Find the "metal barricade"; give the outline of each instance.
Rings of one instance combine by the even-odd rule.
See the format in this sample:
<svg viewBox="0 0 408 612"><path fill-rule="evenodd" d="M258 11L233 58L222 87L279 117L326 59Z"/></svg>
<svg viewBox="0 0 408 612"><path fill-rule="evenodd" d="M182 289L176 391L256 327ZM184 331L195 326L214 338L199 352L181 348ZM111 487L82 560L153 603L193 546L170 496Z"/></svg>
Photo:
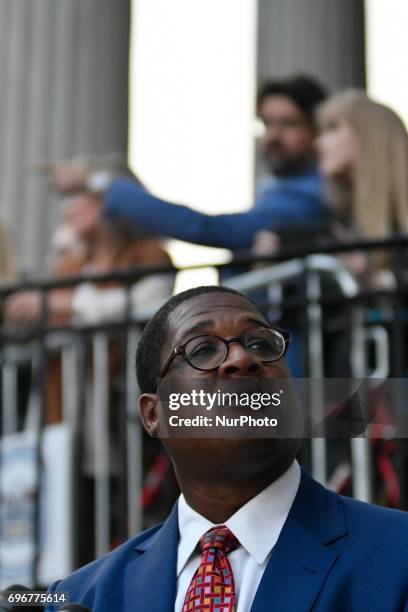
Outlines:
<svg viewBox="0 0 408 612"><path fill-rule="evenodd" d="M117 502L112 497L112 474L119 471L126 475L126 511L128 524L123 537L133 535L142 529L142 515L140 501L142 482L142 444L141 429L137 413L137 397L138 391L134 366L134 358L144 319L115 326L110 330L106 325L92 329L73 328L62 332L51 331L44 334L41 339L3 345L1 353L1 376L2 384L1 423L3 436L11 436L20 431L33 431L37 437L37 460L40 480L43 461L42 441L44 428L45 406L45 392L38 386L31 388L22 415L19 397L18 369L24 368L38 378L40 363L38 349L40 345L45 356L61 359L61 406L62 420L70 426L74 443L74 488L69 495L70 513L76 527L73 531L72 550L68 553L77 566L78 556L77 549L81 548L80 536L77 530L81 524L79 499L85 495L93 500L93 513L94 535L84 534L95 544L88 556L96 558L105 555L112 547L112 504ZM123 346L123 373L118 373L118 378L123 378L123 405L113 406L109 404L110 386L109 345L112 339ZM114 440L113 447L124 451L124 461L119 465L112 465L112 435L110 429L110 415L113 410L124 411L124 440ZM38 560L30 583L37 585L40 581ZM80 475L85 470L87 477L86 492ZM119 339L115 336L118 332L123 336ZM114 462L118 460L117 453L113 458ZM93 494L89 489L90 485L94 489Z"/></svg>
<svg viewBox="0 0 408 612"><path fill-rule="evenodd" d="M304 280L307 305L306 309L308 337L309 377L315 381L311 385L311 405L315 422L322 423L324 413L324 403L321 382L324 375L324 364L320 273L329 273L344 298L355 298L359 292L359 285L353 276L338 259L325 255L310 255L305 258L300 258L277 264L271 267L250 271L227 280L224 284L229 287L245 293L264 288L268 290L268 295L275 295L274 306L278 305L277 296L282 300L282 287L290 281L300 278ZM384 329L379 326L367 330L364 324L364 313L362 307L357 304L352 306L350 335L352 340L351 357L351 375L355 378L379 377L384 378L388 375L388 338ZM353 496L364 501L372 501L369 441L365 438L351 438L353 489ZM311 468L313 476L323 484L327 484L327 438L323 437L313 437L311 441ZM366 360L366 347L368 339L374 339L378 350L379 342L383 346L375 353L379 363L374 372L368 372Z"/></svg>
<svg viewBox="0 0 408 612"><path fill-rule="evenodd" d="M41 442L43 435L47 354L57 355L61 362L62 420L71 427L73 439L75 479L70 501L74 521L72 555L76 564L80 543L79 527L81 523L80 502L87 494L93 505L93 532L84 534L94 544L91 556L98 557L106 553L112 545L113 509L119 503L122 520L126 514L121 540L138 532L143 527L143 515L140 501L143 482L143 443L136 405L138 390L134 366L134 357L143 326L155 311L146 309L140 316L130 313L129 302L125 317L114 323L105 321L93 326L68 325L60 329L41 327L24 341L7 337L0 349L1 385L1 430L4 437L23 429L33 429L37 437L38 477L41 481ZM388 330L380 323L367 325L365 302L358 300L362 290L353 276L337 258L326 254L308 254L260 267L225 280L222 285L247 293L264 288L270 312L278 319L285 308L285 287L287 283L301 281L302 287L300 309L304 316L309 378L313 381L311 402L314 420L319 423L324 413L323 391L319 383L324 377L325 367L323 327L325 314L323 304L322 275L328 276L334 284L343 304L348 305L351 377L358 379L362 378L385 379L389 374L391 349ZM366 437L352 437L350 442L353 496L369 502L374 498L371 488L371 450ZM112 407L109 403L110 387L110 345L113 340L121 346L120 371L117 376L118 399L113 408L120 417L119 438L113 441L110 426ZM314 436L311 441L311 469L314 476L323 483L328 482L328 440L323 436ZM34 377L23 415L19 395L19 370L23 365L29 368ZM115 277L127 292L140 271ZM119 488L121 500L112 493L112 475L116 471L120 472L124 486ZM53 287L52 281L34 286L45 293ZM66 281L70 287L85 281L82 277ZM368 346L375 360L368 363ZM38 580L38 567L35 567L33 581ZM66 286L61 279L55 286ZM37 545L41 536L37 533Z"/></svg>

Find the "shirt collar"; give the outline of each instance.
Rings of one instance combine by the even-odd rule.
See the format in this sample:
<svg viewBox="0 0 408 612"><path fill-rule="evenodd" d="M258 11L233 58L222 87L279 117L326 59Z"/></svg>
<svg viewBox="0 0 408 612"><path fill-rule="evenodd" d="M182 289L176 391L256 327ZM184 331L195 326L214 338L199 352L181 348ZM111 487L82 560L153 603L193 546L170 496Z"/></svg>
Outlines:
<svg viewBox="0 0 408 612"><path fill-rule="evenodd" d="M296 459L285 473L255 497L248 502L226 521L225 525L231 530L248 553L259 565L263 564L276 543L290 510L300 484L300 468ZM192 509L187 503L183 495L181 495L178 504L178 516L180 536L178 549L177 572L178 577L195 549L200 537L216 525ZM252 528L256 524L256 529Z"/></svg>

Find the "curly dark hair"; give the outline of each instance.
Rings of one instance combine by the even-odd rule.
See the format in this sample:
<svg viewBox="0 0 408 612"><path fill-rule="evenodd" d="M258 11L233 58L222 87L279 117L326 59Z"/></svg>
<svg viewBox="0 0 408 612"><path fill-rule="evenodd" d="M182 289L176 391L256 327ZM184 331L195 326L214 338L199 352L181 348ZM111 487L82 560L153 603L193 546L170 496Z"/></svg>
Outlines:
<svg viewBox="0 0 408 612"><path fill-rule="evenodd" d="M284 79L272 79L264 81L259 88L257 96L257 109L259 114L260 107L262 103L267 97L277 95L282 95L287 97L293 101L303 112L308 118L311 123L314 124L314 118L316 107L327 98L327 91L316 78L300 74Z"/></svg>

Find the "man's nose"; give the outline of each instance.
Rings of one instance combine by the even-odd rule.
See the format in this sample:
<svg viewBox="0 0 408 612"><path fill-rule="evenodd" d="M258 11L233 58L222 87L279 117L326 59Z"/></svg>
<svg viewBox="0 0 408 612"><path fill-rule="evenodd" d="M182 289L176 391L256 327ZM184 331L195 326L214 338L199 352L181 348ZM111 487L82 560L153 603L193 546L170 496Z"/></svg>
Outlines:
<svg viewBox="0 0 408 612"><path fill-rule="evenodd" d="M234 343L229 346L229 352L226 360L219 366L218 373L220 377L237 376L261 376L263 371L263 363L255 356L238 343Z"/></svg>

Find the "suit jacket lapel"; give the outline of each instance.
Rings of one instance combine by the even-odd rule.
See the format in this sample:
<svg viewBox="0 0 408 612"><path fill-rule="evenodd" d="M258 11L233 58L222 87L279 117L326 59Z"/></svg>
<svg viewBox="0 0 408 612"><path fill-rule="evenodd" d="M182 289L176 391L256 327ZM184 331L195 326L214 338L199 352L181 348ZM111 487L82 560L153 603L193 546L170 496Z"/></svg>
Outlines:
<svg viewBox="0 0 408 612"><path fill-rule="evenodd" d="M339 556L337 552L327 546L347 534L347 528L340 499L317 483L303 470L300 487L286 522L266 568L251 608L251 612L263 612L278 611L303 612L310 610L328 575L332 571Z"/></svg>
<svg viewBox="0 0 408 612"><path fill-rule="evenodd" d="M123 610L127 612L144 612L148 610L153 612L173 612L176 593L177 578L176 574L178 541L179 537L177 503L176 503L170 515L159 531L146 541L136 547L137 557L127 565L124 581Z"/></svg>
<svg viewBox="0 0 408 612"><path fill-rule="evenodd" d="M313 480L306 472L302 471L300 487L286 522L266 568L251 608L251 612L267 612L275 611L305 612L311 608L323 585L325 580L334 567L339 555L328 546L348 533L341 500ZM176 574L178 541L179 537L177 503L171 514L159 531L136 547L135 559L127 565L124 578L123 610L127 612L173 612L176 594L177 578Z"/></svg>

